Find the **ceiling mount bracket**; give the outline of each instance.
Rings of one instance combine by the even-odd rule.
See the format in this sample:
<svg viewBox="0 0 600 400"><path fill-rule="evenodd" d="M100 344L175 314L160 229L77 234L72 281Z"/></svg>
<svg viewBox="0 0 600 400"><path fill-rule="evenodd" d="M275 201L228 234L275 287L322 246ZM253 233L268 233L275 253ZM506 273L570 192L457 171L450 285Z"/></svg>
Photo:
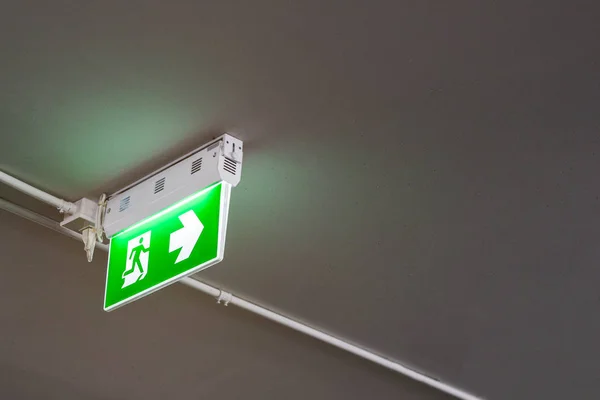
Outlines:
<svg viewBox="0 0 600 400"><path fill-rule="evenodd" d="M95 246L97 242L102 243L104 231L103 229L104 211L106 207L106 195L104 193L97 202L86 198L81 199L75 203L76 207L76 212L72 214L66 215L60 225L82 234L82 236L88 262L92 261Z"/></svg>

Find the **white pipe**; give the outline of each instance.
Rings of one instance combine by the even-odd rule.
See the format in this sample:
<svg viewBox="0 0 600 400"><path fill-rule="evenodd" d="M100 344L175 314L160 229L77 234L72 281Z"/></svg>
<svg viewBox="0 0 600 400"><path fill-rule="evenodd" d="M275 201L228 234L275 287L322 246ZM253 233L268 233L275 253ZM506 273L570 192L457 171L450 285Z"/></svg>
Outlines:
<svg viewBox="0 0 600 400"><path fill-rule="evenodd" d="M463 400L481 400L481 398L475 396L425 375L415 371L399 363L383 357L357 346L301 323L257 305L232 295L229 303L259 315L312 337L351 353L408 377Z"/></svg>
<svg viewBox="0 0 600 400"><path fill-rule="evenodd" d="M192 278L186 277L179 281L179 282L197 290L201 291L211 296L216 298L221 294L221 290L213 287L197 280Z"/></svg>
<svg viewBox="0 0 600 400"><path fill-rule="evenodd" d="M54 206L62 213L66 213L73 214L76 210L76 205L72 203L56 197L38 189L7 174L1 171L0 172L0 181L41 201Z"/></svg>
<svg viewBox="0 0 600 400"><path fill-rule="evenodd" d="M16 215L24 218L48 228L81 241L81 234L63 227L56 221L31 211L8 201L0 197L0 209L3 209ZM109 248L105 245L107 250Z"/></svg>
<svg viewBox="0 0 600 400"><path fill-rule="evenodd" d="M483 400L473 395L413 370L401 364L323 332L298 322L283 315L278 314L263 307L211 286L192 278L186 277L179 282L225 302L225 304L232 304L300 332L344 350L434 388L463 400ZM81 241L81 235L60 226L57 222L0 198L0 209L4 209L12 213ZM97 243L96 247L108 252L108 245Z"/></svg>

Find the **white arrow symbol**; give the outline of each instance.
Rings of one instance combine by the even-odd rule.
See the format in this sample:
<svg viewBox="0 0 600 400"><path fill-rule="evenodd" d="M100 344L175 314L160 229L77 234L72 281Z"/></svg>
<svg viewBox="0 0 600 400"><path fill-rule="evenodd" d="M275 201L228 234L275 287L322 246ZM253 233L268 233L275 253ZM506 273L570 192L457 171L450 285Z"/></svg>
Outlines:
<svg viewBox="0 0 600 400"><path fill-rule="evenodd" d="M199 238L204 227L203 225L196 215L193 210L190 210L178 217L184 227L170 234L169 253L181 248L181 250L175 262L178 263L186 259L190 256L193 249Z"/></svg>

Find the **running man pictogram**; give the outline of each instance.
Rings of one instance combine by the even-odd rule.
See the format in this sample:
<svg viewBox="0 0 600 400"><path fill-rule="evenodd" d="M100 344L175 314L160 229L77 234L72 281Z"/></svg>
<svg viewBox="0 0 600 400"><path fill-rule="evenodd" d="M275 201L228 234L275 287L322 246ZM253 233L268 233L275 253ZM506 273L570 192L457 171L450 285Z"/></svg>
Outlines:
<svg viewBox="0 0 600 400"><path fill-rule="evenodd" d="M151 231L149 231L128 241L128 248L125 269L122 274L123 284L122 289L144 279L148 272L148 266L150 246L150 239Z"/></svg>
<svg viewBox="0 0 600 400"><path fill-rule="evenodd" d="M139 241L140 245L132 249L129 259L132 259L133 267L128 273L126 271L123 275L123 277L134 271L136 266L139 267L140 273L141 271L142 276L140 280L145 276L145 271L140 258L142 252L146 253L150 250L143 245L143 237L141 237Z"/></svg>

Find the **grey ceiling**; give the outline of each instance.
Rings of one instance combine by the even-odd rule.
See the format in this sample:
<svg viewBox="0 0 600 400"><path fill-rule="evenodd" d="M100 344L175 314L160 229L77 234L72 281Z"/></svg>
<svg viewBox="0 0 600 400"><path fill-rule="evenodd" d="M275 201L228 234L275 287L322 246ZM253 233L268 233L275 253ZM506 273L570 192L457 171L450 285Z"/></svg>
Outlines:
<svg viewBox="0 0 600 400"><path fill-rule="evenodd" d="M597 2L429 2L425 1L351 2L121 2L14 2L1 15L3 60L0 64L1 169L69 199L115 190L221 132L233 131L245 141L244 178L233 194L225 262L200 274L202 279L413 366L474 393L492 399L594 399L600 397L597 337L600 333L598 270L600 135L599 12ZM27 200L2 187L0 195L24 204Z"/></svg>

